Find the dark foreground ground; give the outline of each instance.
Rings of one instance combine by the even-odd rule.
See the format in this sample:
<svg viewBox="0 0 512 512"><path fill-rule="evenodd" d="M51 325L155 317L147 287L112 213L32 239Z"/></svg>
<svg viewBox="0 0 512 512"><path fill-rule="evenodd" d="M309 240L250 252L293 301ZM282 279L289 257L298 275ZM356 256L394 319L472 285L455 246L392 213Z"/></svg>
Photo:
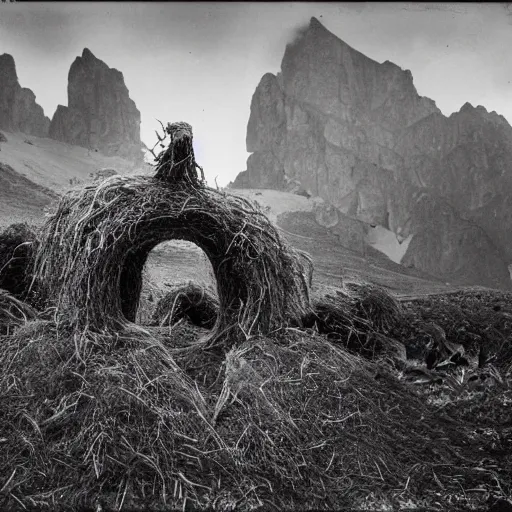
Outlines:
<svg viewBox="0 0 512 512"><path fill-rule="evenodd" d="M184 318L172 326L147 326L157 303L173 283L190 281L215 288L208 261L197 248L175 243L157 248L150 256L139 318L144 329L122 334L116 342L110 339L77 340L72 332L57 332L50 319L30 321L13 334L0 336L0 510L499 510L495 504L512 496L512 293L456 287L414 273L400 274L396 265L371 254L365 260L340 248L326 251L302 237L301 248L311 251L315 265L313 290L316 301L330 295L335 310L303 329L288 328L269 337L254 337L222 358L203 351L208 332ZM342 282L352 280L374 282L400 298L398 311L388 312L384 303L371 299L366 310L358 296L345 302Z"/></svg>

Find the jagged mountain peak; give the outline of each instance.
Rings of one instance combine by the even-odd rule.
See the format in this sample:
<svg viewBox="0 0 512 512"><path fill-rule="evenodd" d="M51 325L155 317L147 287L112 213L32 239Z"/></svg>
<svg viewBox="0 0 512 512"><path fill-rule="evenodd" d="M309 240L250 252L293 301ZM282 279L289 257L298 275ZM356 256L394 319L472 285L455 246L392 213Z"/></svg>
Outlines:
<svg viewBox="0 0 512 512"><path fill-rule="evenodd" d="M469 102L465 102L458 112L452 113L449 117L449 119L457 120L461 118L471 118L477 121L482 120L487 121L504 128L512 134L512 127L505 117L499 114L495 111L488 111L485 106L481 105L474 106Z"/></svg>
<svg viewBox="0 0 512 512"><path fill-rule="evenodd" d="M4 75L9 75L13 76L17 81L17 77L15 61L12 55L7 53L3 53L5 54L0 55L0 72Z"/></svg>
<svg viewBox="0 0 512 512"><path fill-rule="evenodd" d="M295 37L285 50L279 74L264 74L253 96L247 132L247 150L252 153L247 160L247 169L233 185L237 187L286 189L287 183L293 182L337 207L341 212L365 222L383 226L395 232L419 237L423 242L410 245L408 261L429 272L444 275L458 268L457 279L495 286L508 275L507 264L512 262L512 218L510 206L502 197L511 196L512 131L503 117L480 106L474 107L468 103L450 117L444 116L433 100L419 95L414 85L412 73L389 61L379 63L354 49L324 27L317 18L312 18L309 23L296 31ZM433 225L426 226L425 212L441 212L436 198L443 198L453 209L453 214L440 217ZM428 191L426 198L418 203L414 194L418 190ZM483 265L481 256L487 250L490 264ZM439 252L425 253L430 244ZM510 288L512 284L509 279L502 287ZM430 229L428 237L421 233Z"/></svg>
<svg viewBox="0 0 512 512"><path fill-rule="evenodd" d="M325 29L325 28L321 22L315 17L314 16L310 18L310 22L309 26L314 29L316 28L320 28Z"/></svg>
<svg viewBox="0 0 512 512"><path fill-rule="evenodd" d="M82 58L87 59L97 59L96 57L88 47L84 48L82 54Z"/></svg>
<svg viewBox="0 0 512 512"><path fill-rule="evenodd" d="M305 25L297 29L294 38L286 47L292 49L297 46L306 45L319 45L320 48L323 45L337 45L357 54L361 57L376 63L378 63L355 49L328 29L315 17L312 17L308 25Z"/></svg>
<svg viewBox="0 0 512 512"><path fill-rule="evenodd" d="M50 121L44 114L42 107L36 103L34 94L30 89L21 87L18 80L14 58L9 54L5 53L0 56L0 128L9 131L19 131L24 133L43 137L47 136Z"/></svg>
<svg viewBox="0 0 512 512"><path fill-rule="evenodd" d="M88 48L84 48L81 56L77 56L70 68L68 75L68 107L59 105L54 115L50 128L50 137L61 141L99 151L106 155L127 157L137 161L142 159L142 144L140 140L140 113L130 96L121 72L108 66L105 62L95 56Z"/></svg>
<svg viewBox="0 0 512 512"><path fill-rule="evenodd" d="M73 81L72 75L78 73L83 73L84 75L83 79L88 80L94 80L94 73L104 73L111 72L122 76L121 72L113 68L110 68L105 62L94 55L88 48L84 48L82 55L76 57L71 66L69 71L68 80Z"/></svg>

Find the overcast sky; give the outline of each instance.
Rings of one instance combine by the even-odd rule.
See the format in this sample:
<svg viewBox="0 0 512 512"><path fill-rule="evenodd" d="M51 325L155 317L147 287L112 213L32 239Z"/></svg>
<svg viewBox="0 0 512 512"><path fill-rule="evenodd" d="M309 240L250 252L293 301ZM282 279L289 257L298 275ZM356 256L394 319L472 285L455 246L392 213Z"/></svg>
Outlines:
<svg viewBox="0 0 512 512"><path fill-rule="evenodd" d="M501 113L512 123L512 7L506 4L462 3L300 3L227 3L89 2L65 3L0 3L0 53L10 53L15 58L20 85L33 89L47 116L52 117L58 103L67 105L67 76L71 64L86 46L101 60L123 72L128 89L142 115L141 138L150 148L155 142L156 118L166 121L185 120L193 125L196 159L204 168L210 184L217 175L219 185L225 185L246 167L245 136L252 94L264 72L278 72L285 47L295 30L315 16L331 31L351 46L379 62L389 60L412 72L418 92L435 100L439 108L448 115L457 110L467 101Z"/></svg>

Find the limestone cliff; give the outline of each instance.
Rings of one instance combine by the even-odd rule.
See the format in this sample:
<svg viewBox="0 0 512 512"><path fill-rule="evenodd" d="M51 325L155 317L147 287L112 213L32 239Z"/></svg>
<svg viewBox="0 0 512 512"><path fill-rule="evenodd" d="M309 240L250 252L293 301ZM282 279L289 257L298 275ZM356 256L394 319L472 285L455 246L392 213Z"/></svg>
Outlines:
<svg viewBox="0 0 512 512"><path fill-rule="evenodd" d="M47 137L49 128L50 120L44 114L43 108L36 103L34 94L30 89L21 87L18 80L14 58L8 54L0 55L0 129L16 132L18 131L31 135L42 137Z"/></svg>
<svg viewBox="0 0 512 512"><path fill-rule="evenodd" d="M377 63L349 46L312 18L310 23L285 50L280 73L264 75L253 96L247 132L248 169L235 180L234 186L285 189L290 182L299 183L311 194L320 196L345 214L369 223L381 225L404 237L413 234L417 239L408 247L406 262L430 273L464 282L510 287L507 265L512 259L512 191L512 129L503 117L467 103L459 112L449 117L443 115L432 100L418 95L410 71L402 69L391 62ZM424 193L429 204L447 203L453 212L442 221L426 224L425 215L418 210L423 203L417 199ZM482 259L483 254L491 255L488 260Z"/></svg>
<svg viewBox="0 0 512 512"><path fill-rule="evenodd" d="M431 195L427 192L417 192L413 195L415 202L407 226L408 230L415 233L402 260L403 265L416 268L433 275L443 276L448 280L468 284L478 284L496 288L506 288L511 276L503 262L503 254L483 229L474 223L461 217L460 213L447 200Z"/></svg>
<svg viewBox="0 0 512 512"><path fill-rule="evenodd" d="M65 142L97 150L109 156L122 156L142 160L140 133L140 113L130 96L121 72L111 68L85 48L81 57L77 57L71 66L68 76L68 107L59 105L52 119L50 127L50 137Z"/></svg>

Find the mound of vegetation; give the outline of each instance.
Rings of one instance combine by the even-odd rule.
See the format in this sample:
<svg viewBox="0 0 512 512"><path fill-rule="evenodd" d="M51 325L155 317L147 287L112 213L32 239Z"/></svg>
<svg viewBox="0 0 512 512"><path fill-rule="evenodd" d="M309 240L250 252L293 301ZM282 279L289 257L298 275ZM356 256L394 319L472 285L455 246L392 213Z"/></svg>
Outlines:
<svg viewBox="0 0 512 512"><path fill-rule="evenodd" d="M142 272L149 253L157 245L170 239L183 239L196 243L210 259L217 283L220 307L218 321L212 334L212 344L223 345L226 349L237 340L257 332L268 332L287 324L298 324L309 309L307 276L301 257L281 239L278 231L256 205L242 198L231 196L205 186L198 180L195 161L191 152L191 127L180 123L170 126L171 144L160 156L155 177L128 177L113 176L100 183L70 192L62 198L57 209L43 228L36 263L37 278L46 284L63 318L82 331L115 333L135 320L142 283Z"/></svg>
<svg viewBox="0 0 512 512"><path fill-rule="evenodd" d="M231 350L222 360L214 360L198 373L194 368L200 345L176 354L157 337L134 331L115 341L108 335L101 344L60 331L51 322L31 322L4 341L1 357L2 437L7 440L0 466L1 481L8 486L7 502L17 499L32 506L91 506L141 508L166 505L170 510L185 506L248 509L259 506L295 509L320 508L336 509L361 505L366 497L398 507L410 501L420 506L438 501L445 509L467 508L483 491L510 490L510 476L495 469L502 456L496 444L493 452L479 450L492 444L487 428L475 426L475 419L459 420L471 413L467 404L448 413L430 406L397 378L377 366L345 351L322 337L289 330L271 338L256 337ZM215 383L204 382L216 374L221 376Z"/></svg>
<svg viewBox="0 0 512 512"><path fill-rule="evenodd" d="M393 336L404 340L410 358L426 358L426 346L429 333L425 331L425 325L433 323L441 328L449 342L461 345L469 356L477 358L480 367L490 363L509 373L512 369L512 293L492 290L467 290L443 295L432 296L402 303L405 319L393 332Z"/></svg>
<svg viewBox="0 0 512 512"><path fill-rule="evenodd" d="M368 283L356 282L346 282L342 288L332 290L314 297L312 304L313 313L307 317L306 325L310 327L315 326L319 333L326 334L331 341L339 343L352 352L357 353L371 359L380 354L387 354L391 351L400 358L405 358L404 348L394 340L386 337L393 328L402 323L403 319L402 309L397 300L382 288Z"/></svg>
<svg viewBox="0 0 512 512"><path fill-rule="evenodd" d="M194 325L208 329L212 329L217 321L219 306L217 297L212 293L203 287L192 283L174 286L158 303L152 318L152 324L160 326L171 326L186 317Z"/></svg>

